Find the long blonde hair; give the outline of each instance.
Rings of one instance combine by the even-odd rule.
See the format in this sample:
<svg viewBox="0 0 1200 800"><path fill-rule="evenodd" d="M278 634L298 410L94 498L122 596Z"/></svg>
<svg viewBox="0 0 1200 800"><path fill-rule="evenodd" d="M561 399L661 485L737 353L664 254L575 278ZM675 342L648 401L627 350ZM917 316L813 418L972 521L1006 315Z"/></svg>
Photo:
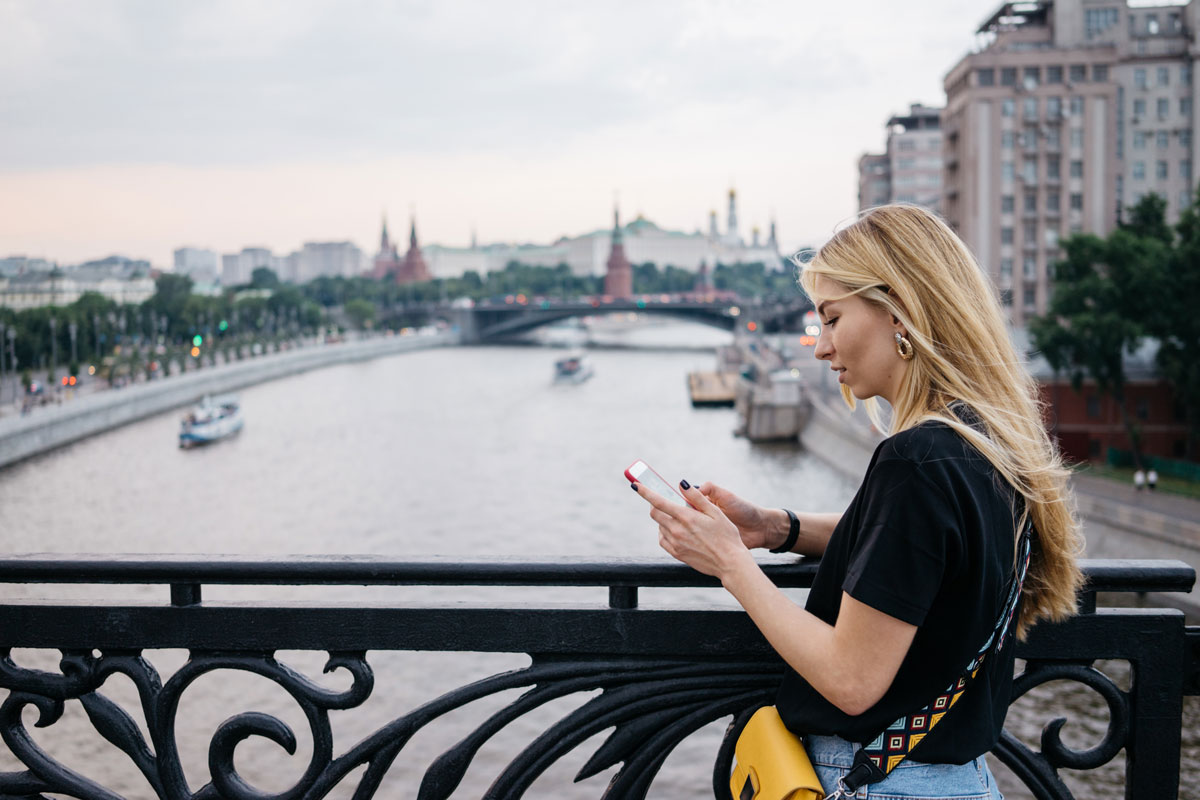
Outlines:
<svg viewBox="0 0 1200 800"><path fill-rule="evenodd" d="M891 434L930 420L939 420L953 428L984 455L1025 500L1013 541L1031 514L1036 531L1015 634L1022 640L1031 626L1041 619L1061 620L1075 613L1077 593L1084 581L1075 559L1082 551L1082 537L1061 456L1045 430L1036 384L1012 345L994 289L963 242L935 215L915 205L888 205L872 209L834 235L807 263L801 263L800 284L810 298L815 297L815 281L819 275L846 289L842 297L855 295L884 309L903 324L915 353L892 409L890 422L884 423L875 397L864 402L875 426ZM949 404L961 400L979 416L985 434L959 420ZM844 385L841 394L853 410L856 400Z"/></svg>

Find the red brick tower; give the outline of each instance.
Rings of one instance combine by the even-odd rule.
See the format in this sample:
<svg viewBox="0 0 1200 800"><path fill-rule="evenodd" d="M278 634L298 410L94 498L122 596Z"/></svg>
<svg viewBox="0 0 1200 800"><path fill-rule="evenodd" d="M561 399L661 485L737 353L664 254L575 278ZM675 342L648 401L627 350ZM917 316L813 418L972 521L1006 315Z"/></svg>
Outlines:
<svg viewBox="0 0 1200 800"><path fill-rule="evenodd" d="M612 235L612 248L607 263L607 271L605 279L605 294L616 297L627 298L632 296L632 267L625 254L623 242L623 235L619 220L618 211L614 208L614 227Z"/></svg>
<svg viewBox="0 0 1200 800"><path fill-rule="evenodd" d="M380 249L374 260L372 276L377 279L381 279L397 271L400 265L398 253L396 247L390 240L387 227L386 218L384 218L380 243Z"/></svg>
<svg viewBox="0 0 1200 800"><path fill-rule="evenodd" d="M411 224L410 241L410 246L396 274L397 283L405 283L426 281L430 280L430 275L417 241L414 216Z"/></svg>

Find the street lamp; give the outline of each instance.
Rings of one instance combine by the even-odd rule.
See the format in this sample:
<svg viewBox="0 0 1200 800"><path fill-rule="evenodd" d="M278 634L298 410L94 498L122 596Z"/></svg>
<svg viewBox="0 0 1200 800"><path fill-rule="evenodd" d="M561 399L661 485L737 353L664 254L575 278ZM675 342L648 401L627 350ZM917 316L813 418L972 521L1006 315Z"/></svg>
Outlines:
<svg viewBox="0 0 1200 800"><path fill-rule="evenodd" d="M9 367L14 377L14 394L13 398L15 403L17 396L17 387L20 381L16 380L17 373L18 361L15 351L15 345L16 331L14 327L9 326L7 333L9 352ZM3 342L0 342L1 347Z"/></svg>
<svg viewBox="0 0 1200 800"><path fill-rule="evenodd" d="M52 386L56 384L57 380L56 372L57 364L57 319L53 316L49 318L49 324L51 337L52 355L50 367L49 380Z"/></svg>

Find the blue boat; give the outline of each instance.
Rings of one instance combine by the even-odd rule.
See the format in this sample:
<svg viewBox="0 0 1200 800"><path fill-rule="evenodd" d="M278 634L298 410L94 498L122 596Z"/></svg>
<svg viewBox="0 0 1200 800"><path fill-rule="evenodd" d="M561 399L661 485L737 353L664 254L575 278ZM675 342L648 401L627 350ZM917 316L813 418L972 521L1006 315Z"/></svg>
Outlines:
<svg viewBox="0 0 1200 800"><path fill-rule="evenodd" d="M241 430L243 423L238 397L231 395L213 398L206 396L194 407L182 421L179 436L179 447L186 448L206 444L234 435Z"/></svg>

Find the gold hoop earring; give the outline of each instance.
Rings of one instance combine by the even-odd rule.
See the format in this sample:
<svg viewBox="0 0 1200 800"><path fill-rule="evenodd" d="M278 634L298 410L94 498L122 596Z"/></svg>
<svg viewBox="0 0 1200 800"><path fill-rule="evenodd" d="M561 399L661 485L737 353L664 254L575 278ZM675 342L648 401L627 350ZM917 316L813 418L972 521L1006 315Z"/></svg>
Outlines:
<svg viewBox="0 0 1200 800"><path fill-rule="evenodd" d="M910 341L897 331L895 334L896 347L899 355L903 360L908 361L912 359L914 355L914 349Z"/></svg>

